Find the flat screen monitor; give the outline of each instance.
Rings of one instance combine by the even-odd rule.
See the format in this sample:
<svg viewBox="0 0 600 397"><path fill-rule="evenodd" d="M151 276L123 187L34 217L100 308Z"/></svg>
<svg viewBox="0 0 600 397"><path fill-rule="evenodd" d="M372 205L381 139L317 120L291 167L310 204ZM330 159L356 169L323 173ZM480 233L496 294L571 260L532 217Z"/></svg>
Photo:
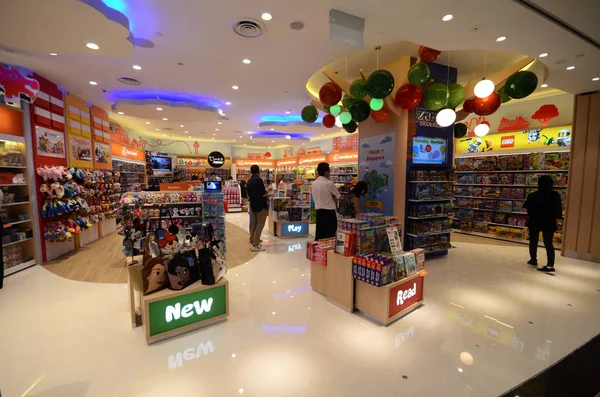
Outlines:
<svg viewBox="0 0 600 397"><path fill-rule="evenodd" d="M413 139L413 153L412 162L413 164L436 165L445 165L447 160L447 138L418 136Z"/></svg>
<svg viewBox="0 0 600 397"><path fill-rule="evenodd" d="M152 169L156 171L169 172L173 171L172 170L172 161L171 157L159 156L153 156L151 157L152 165Z"/></svg>
<svg viewBox="0 0 600 397"><path fill-rule="evenodd" d="M222 185L221 181L205 181L205 191L208 193L217 193L222 191Z"/></svg>

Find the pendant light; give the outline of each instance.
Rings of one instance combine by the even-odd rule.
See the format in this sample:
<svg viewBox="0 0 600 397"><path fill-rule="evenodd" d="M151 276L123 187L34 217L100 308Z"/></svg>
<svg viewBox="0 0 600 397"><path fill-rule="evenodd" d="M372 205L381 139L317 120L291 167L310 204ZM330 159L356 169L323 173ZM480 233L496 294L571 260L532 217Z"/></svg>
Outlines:
<svg viewBox="0 0 600 397"><path fill-rule="evenodd" d="M495 86L494 82L484 77L484 78L475 85L474 89L474 93L476 97L481 98L485 98L492 94L495 90ZM487 58L487 52L484 52L484 75L485 77Z"/></svg>
<svg viewBox="0 0 600 397"><path fill-rule="evenodd" d="M455 122L457 116L454 109L447 108L439 111L436 116L436 122L439 126L443 127L447 127L451 125ZM448 52L447 78L447 82L446 86L449 86L449 76L450 52Z"/></svg>
<svg viewBox="0 0 600 397"><path fill-rule="evenodd" d="M485 136L489 133L490 127L489 122L485 121L476 126L474 130L475 135L479 137L481 137Z"/></svg>

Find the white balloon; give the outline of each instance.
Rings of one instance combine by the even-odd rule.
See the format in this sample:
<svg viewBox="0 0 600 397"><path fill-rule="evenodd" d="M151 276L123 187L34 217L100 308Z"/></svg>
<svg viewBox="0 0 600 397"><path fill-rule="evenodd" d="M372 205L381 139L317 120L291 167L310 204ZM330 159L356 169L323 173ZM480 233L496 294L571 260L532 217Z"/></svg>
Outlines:
<svg viewBox="0 0 600 397"><path fill-rule="evenodd" d="M436 123L442 127L447 127L451 125L455 122L456 118L456 114L454 110L450 109L442 109L442 110L438 112L436 116Z"/></svg>
<svg viewBox="0 0 600 397"><path fill-rule="evenodd" d="M487 97L493 93L495 88L495 84L490 80L486 79L479 81L474 88L474 92L476 97L481 98L485 98Z"/></svg>
<svg viewBox="0 0 600 397"><path fill-rule="evenodd" d="M482 137L488 134L490 129L490 127L486 124L481 123L483 124L479 124L475 127L474 132L476 136Z"/></svg>

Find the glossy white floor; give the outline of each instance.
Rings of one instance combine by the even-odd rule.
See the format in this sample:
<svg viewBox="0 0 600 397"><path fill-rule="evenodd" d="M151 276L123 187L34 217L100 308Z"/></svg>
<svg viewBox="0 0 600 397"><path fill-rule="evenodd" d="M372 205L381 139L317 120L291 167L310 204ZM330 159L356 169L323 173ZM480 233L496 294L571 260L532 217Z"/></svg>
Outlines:
<svg viewBox="0 0 600 397"><path fill-rule="evenodd" d="M129 324L127 291L124 285L90 284L62 279L38 266L8 278L0 295L0 386L3 397L25 396L54 397L253 396L496 396L536 374L596 335L600 330L600 265L558 257L556 276L545 275L526 266L526 248L461 243L446 258L427 261L426 305L385 329L358 316L347 314L309 288L309 263L305 259L304 240L286 241L266 238L269 249L250 262L229 271L231 314L227 322L148 347L141 328L132 331ZM243 226L247 225L247 215L230 215L228 220Z"/></svg>

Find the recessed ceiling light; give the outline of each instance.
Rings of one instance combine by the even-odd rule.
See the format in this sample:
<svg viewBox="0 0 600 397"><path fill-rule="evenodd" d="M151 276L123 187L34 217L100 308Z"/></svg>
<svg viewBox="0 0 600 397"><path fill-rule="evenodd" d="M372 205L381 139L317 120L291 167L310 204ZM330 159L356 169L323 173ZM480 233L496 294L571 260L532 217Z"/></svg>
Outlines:
<svg viewBox="0 0 600 397"><path fill-rule="evenodd" d="M575 69L575 66L569 66L565 69L567 70L571 70Z"/></svg>
<svg viewBox="0 0 600 397"><path fill-rule="evenodd" d="M216 127L215 131L219 131L218 127L217 129Z"/></svg>
<svg viewBox="0 0 600 397"><path fill-rule="evenodd" d="M157 107L156 109L157 111L161 111L164 110L160 107Z"/></svg>
<svg viewBox="0 0 600 397"><path fill-rule="evenodd" d="M146 124L149 125L151 123L148 121L146 121Z"/></svg>
<svg viewBox="0 0 600 397"><path fill-rule="evenodd" d="M162 135L165 136L167 135L163 133Z"/></svg>
<svg viewBox="0 0 600 397"><path fill-rule="evenodd" d="M240 88L236 85L234 85L233 84L232 89L237 90Z"/></svg>
<svg viewBox="0 0 600 397"><path fill-rule="evenodd" d="M86 43L86 47L93 50L99 50L100 47L96 44L91 42L87 42L89 43Z"/></svg>
<svg viewBox="0 0 600 397"><path fill-rule="evenodd" d="M244 136L239 136L240 139L244 138L242 137Z"/></svg>
<svg viewBox="0 0 600 397"><path fill-rule="evenodd" d="M596 77L592 78L592 81L599 81L600 79L600 77Z"/></svg>
<svg viewBox="0 0 600 397"><path fill-rule="evenodd" d="M187 130L185 132L186 134L189 133Z"/></svg>
<svg viewBox="0 0 600 397"><path fill-rule="evenodd" d="M270 13L266 12L265 12L261 14L261 18L266 21L268 21L272 20L272 15Z"/></svg>
<svg viewBox="0 0 600 397"><path fill-rule="evenodd" d="M244 145L245 146L246 146L245 142Z"/></svg>
<svg viewBox="0 0 600 397"><path fill-rule="evenodd" d="M180 128L184 128L184 125L180 125Z"/></svg>
<svg viewBox="0 0 600 397"><path fill-rule="evenodd" d="M213 141L215 138L212 138Z"/></svg>
<svg viewBox="0 0 600 397"><path fill-rule="evenodd" d="M269 130L273 131L276 129L272 128Z"/></svg>
<svg viewBox="0 0 600 397"><path fill-rule="evenodd" d="M286 111L285 114L290 114L291 112L290 111Z"/></svg>
<svg viewBox="0 0 600 397"><path fill-rule="evenodd" d="M231 102L225 102L226 105L231 105Z"/></svg>
<svg viewBox="0 0 600 397"><path fill-rule="evenodd" d="M501 42L506 40L508 38L505 36L501 36L497 38L496 41L497 42Z"/></svg>
<svg viewBox="0 0 600 397"><path fill-rule="evenodd" d="M446 22L449 21L450 21L455 17L451 14L447 14L442 17L442 21Z"/></svg>
<svg viewBox="0 0 600 397"><path fill-rule="evenodd" d="M301 145L305 145L303 142Z"/></svg>
<svg viewBox="0 0 600 397"><path fill-rule="evenodd" d="M156 131L159 131L161 129L157 128L156 127Z"/></svg>
<svg viewBox="0 0 600 397"><path fill-rule="evenodd" d="M123 115L125 113L121 111L118 112L119 115Z"/></svg>
<svg viewBox="0 0 600 397"><path fill-rule="evenodd" d="M548 87L548 84L545 83L543 84L539 87L544 88Z"/></svg>
<svg viewBox="0 0 600 397"><path fill-rule="evenodd" d="M548 56L550 54L546 52L544 52L539 54L539 58L543 58Z"/></svg>
<svg viewBox="0 0 600 397"><path fill-rule="evenodd" d="M142 68L141 66L137 65L133 65L133 67L132 65L133 69L137 70L141 70Z"/></svg>
<svg viewBox="0 0 600 397"><path fill-rule="evenodd" d="M213 134L213 136L216 136L216 134Z"/></svg>
<svg viewBox="0 0 600 397"><path fill-rule="evenodd" d="M272 140L272 144L273 143L276 141Z"/></svg>
<svg viewBox="0 0 600 397"><path fill-rule="evenodd" d="M56 56L59 54L52 52L50 52L49 55L52 56Z"/></svg>
<svg viewBox="0 0 600 397"><path fill-rule="evenodd" d="M89 84L95 86L98 84L97 82L93 81L89 81Z"/></svg>
<svg viewBox="0 0 600 397"><path fill-rule="evenodd" d="M164 121L168 121L168 118L164 117L161 119Z"/></svg>
<svg viewBox="0 0 600 397"><path fill-rule="evenodd" d="M251 60L247 59L243 59L242 63L243 62L245 64L251 64Z"/></svg>

